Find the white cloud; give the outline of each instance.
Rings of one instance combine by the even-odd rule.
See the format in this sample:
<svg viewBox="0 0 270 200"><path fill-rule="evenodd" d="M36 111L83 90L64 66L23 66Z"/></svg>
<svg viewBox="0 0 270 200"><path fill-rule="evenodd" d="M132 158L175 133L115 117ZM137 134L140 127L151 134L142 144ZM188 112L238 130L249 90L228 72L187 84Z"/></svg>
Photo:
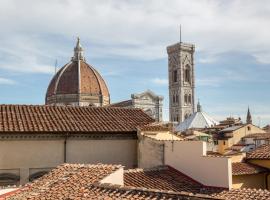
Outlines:
<svg viewBox="0 0 270 200"><path fill-rule="evenodd" d="M153 78L155 79L151 79L151 82L158 85L168 85L168 79L162 78Z"/></svg>
<svg viewBox="0 0 270 200"><path fill-rule="evenodd" d="M0 85L13 85L17 83L13 80L5 78L1 78L0 76Z"/></svg>
<svg viewBox="0 0 270 200"><path fill-rule="evenodd" d="M8 65L11 69L18 70L51 73L51 69L43 64L56 57L68 59L72 53L73 42L76 36L81 36L87 50L86 55L93 57L120 56L139 59L157 59L166 57L166 46L179 40L178 25L182 23L182 37L184 41L195 43L197 51L205 52L205 57L198 62L213 62L211 55L231 51L240 51L254 55L261 62L270 62L270 42L269 37L270 5L268 0L255 1L249 0L222 1L206 0L171 0L169 4L166 0L133 1L117 0L94 0L90 1L78 0L49 0L45 1L29 0L22 1L18 0L2 0L0 4L0 16L1 30L0 37L1 49L23 66ZM34 62L27 62L29 57L33 58ZM1 69L6 63L2 61L0 65Z"/></svg>
<svg viewBox="0 0 270 200"><path fill-rule="evenodd" d="M196 84L199 86L208 86L215 87L219 87L220 85L223 81L223 79L216 77L207 77L209 78L201 79L203 78L199 78L196 80Z"/></svg>

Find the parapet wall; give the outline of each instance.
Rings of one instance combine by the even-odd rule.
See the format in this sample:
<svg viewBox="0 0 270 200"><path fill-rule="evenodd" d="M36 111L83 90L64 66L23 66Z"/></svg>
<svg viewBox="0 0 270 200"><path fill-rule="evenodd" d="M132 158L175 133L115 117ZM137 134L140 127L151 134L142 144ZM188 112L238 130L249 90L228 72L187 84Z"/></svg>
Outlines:
<svg viewBox="0 0 270 200"><path fill-rule="evenodd" d="M232 171L231 162L230 158L224 157L215 157L206 155L206 143L201 141L165 141L165 147L164 154L165 164L171 166L195 180L201 183L206 186L218 187L227 188L232 188Z"/></svg>

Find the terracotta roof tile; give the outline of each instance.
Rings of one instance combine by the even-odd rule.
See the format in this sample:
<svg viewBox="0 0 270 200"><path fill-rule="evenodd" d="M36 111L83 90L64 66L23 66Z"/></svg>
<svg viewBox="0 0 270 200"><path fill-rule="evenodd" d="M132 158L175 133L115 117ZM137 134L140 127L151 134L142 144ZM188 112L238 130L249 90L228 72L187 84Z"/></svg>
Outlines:
<svg viewBox="0 0 270 200"><path fill-rule="evenodd" d="M109 91L105 82L99 73L90 65L84 61L80 60L80 66L77 61L73 61L67 64L60 69L53 78L50 83L48 87L46 97L52 96L56 94L77 94L79 93L95 95L103 95L107 97L110 97ZM80 71L80 76L79 74Z"/></svg>
<svg viewBox="0 0 270 200"><path fill-rule="evenodd" d="M29 184L18 192L7 197L7 200L17 200L19 199L36 200L74 199L78 200L97 199L134 199L132 200L155 199L216 199L216 197L210 197L209 195L199 194L191 194L193 193L183 191L179 192L167 191L154 189L138 188L107 184L101 184L100 181L109 174L122 167L123 166L111 165L103 165L101 164L95 165L64 164L55 169L51 172L32 183Z"/></svg>
<svg viewBox="0 0 270 200"><path fill-rule="evenodd" d="M118 102L108 105L110 107L125 107L132 106L132 100L126 100L124 101Z"/></svg>
<svg viewBox="0 0 270 200"><path fill-rule="evenodd" d="M98 164L94 165L86 164L63 164L58 167L42 177L38 179L34 182L27 185L18 192L6 198L8 199L14 199L12 200L25 199L37 200L46 199L88 199L85 197L90 197L87 187L91 184L98 182L116 170L123 167L119 165L108 165Z"/></svg>
<svg viewBox="0 0 270 200"><path fill-rule="evenodd" d="M136 127L141 125L145 125L154 121L152 118L139 109L117 108L93 107L50 106L32 105L0 105L0 133L15 132L37 132L41 133L48 132L83 132L87 133L92 132L133 132L137 130Z"/></svg>
<svg viewBox="0 0 270 200"><path fill-rule="evenodd" d="M270 145L265 144L263 145L262 145L256 149L252 151L247 153L246 159L259 159L263 160L270 159Z"/></svg>
<svg viewBox="0 0 270 200"><path fill-rule="evenodd" d="M169 166L162 166L162 167L150 169L144 169L126 170L124 174L124 185L127 186L137 187L141 187L149 189L166 190L177 192L182 192L195 193L193 194L200 193L210 193L224 190L222 188L216 188L206 187L187 176L183 174L175 169Z"/></svg>
<svg viewBox="0 0 270 200"><path fill-rule="evenodd" d="M150 189L134 187L122 187L113 185L103 184L94 184L89 187L90 192L96 196L90 196L97 199L99 198L104 199L121 199L126 200L130 199L135 200L155 200L159 199L174 200L180 199L185 200L192 200L205 199L203 200L212 199L222 199L224 198L213 197L203 194L195 194L187 192L178 192L162 190Z"/></svg>
<svg viewBox="0 0 270 200"><path fill-rule="evenodd" d="M239 162L235 163L232 163L232 174L235 175L240 175L255 174L267 171L266 169L249 163Z"/></svg>
<svg viewBox="0 0 270 200"><path fill-rule="evenodd" d="M100 181L107 176L116 170L117 170L123 167L119 165L107 165L99 164L95 165L67 164L63 164L42 177L20 189L19 191L6 197L7 200L56 200L54 199L71 200L107 199L114 200L119 199L126 200L130 199L137 200L142 200L147 199L151 200L162 199L197 199L229 199L240 200L244 199L249 200L270 199L270 193L268 190L242 189L225 190L210 194L203 194L199 193L195 194L189 190L185 191L185 190L174 191L173 189L178 187L179 174L177 174L178 179L173 175L162 172L162 170L173 170L165 167L161 168L156 168L162 173L156 173L141 179L149 181L152 179L156 186L153 185L154 183L145 182L144 187L136 186L123 186L107 184L101 184ZM139 170L130 170L125 172L125 180L126 178L126 174L138 175L133 173L147 172L147 170ZM144 181L138 180L136 184L142 184ZM166 178L168 186L163 185L164 181ZM162 180L157 181L158 178L162 178ZM201 187L198 183L197 187Z"/></svg>
<svg viewBox="0 0 270 200"><path fill-rule="evenodd" d="M247 138L262 139L270 139L270 133L254 133L256 134L251 134L243 137L243 138Z"/></svg>
<svg viewBox="0 0 270 200"><path fill-rule="evenodd" d="M152 123L138 127L141 131L169 131L170 129L169 124L165 124L157 122L153 122L155 123Z"/></svg>
<svg viewBox="0 0 270 200"><path fill-rule="evenodd" d="M243 188L245 189L233 189L228 191L224 191L220 193L213 195L215 197L223 198L227 200L266 200L270 199L270 192L269 190L253 189L247 189Z"/></svg>

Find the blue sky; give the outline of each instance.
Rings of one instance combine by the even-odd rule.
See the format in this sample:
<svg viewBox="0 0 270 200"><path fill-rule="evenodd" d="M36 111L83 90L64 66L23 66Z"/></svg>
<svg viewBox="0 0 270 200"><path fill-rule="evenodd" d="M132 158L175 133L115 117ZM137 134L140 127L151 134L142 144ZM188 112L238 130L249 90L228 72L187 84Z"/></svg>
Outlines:
<svg viewBox="0 0 270 200"><path fill-rule="evenodd" d="M165 97L164 104L164 118L168 119L167 55L165 47L179 41L179 24L182 23L182 37L184 42L193 43L196 47L195 63L196 67L196 99L200 99L204 111L218 120L223 119L228 116L241 117L245 120L246 111L249 105L256 125L264 125L270 123L270 29L269 25L270 17L270 4L268 0L255 1L251 0L160 0L151 0L147 1L139 0L130 1L126 0L93 0L89 1L81 0L49 0L45 1L33 0L0 0L0 22L1 26L0 37L0 103L9 104L43 104L47 86L54 73L54 62L58 59L58 67L62 66L70 60L77 36L80 36L87 60L91 64L102 74L107 83L110 90L112 102L128 99L132 93L138 93L150 88L156 93Z"/></svg>

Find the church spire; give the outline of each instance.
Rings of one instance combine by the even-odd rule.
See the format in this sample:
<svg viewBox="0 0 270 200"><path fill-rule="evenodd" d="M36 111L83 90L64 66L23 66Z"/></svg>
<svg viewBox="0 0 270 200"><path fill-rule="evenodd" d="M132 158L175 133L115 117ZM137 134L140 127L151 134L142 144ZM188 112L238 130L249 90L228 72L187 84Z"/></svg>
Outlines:
<svg viewBox="0 0 270 200"><path fill-rule="evenodd" d="M84 55L84 51L80 43L80 39L78 36L76 45L74 49L74 56L72 57L72 61L76 61L81 60L85 61Z"/></svg>
<svg viewBox="0 0 270 200"><path fill-rule="evenodd" d="M197 112L201 112L202 110L202 108L200 104L200 101L198 99L197 108Z"/></svg>
<svg viewBox="0 0 270 200"><path fill-rule="evenodd" d="M248 124L252 124L252 117L251 116L249 106L248 108L246 122Z"/></svg>

